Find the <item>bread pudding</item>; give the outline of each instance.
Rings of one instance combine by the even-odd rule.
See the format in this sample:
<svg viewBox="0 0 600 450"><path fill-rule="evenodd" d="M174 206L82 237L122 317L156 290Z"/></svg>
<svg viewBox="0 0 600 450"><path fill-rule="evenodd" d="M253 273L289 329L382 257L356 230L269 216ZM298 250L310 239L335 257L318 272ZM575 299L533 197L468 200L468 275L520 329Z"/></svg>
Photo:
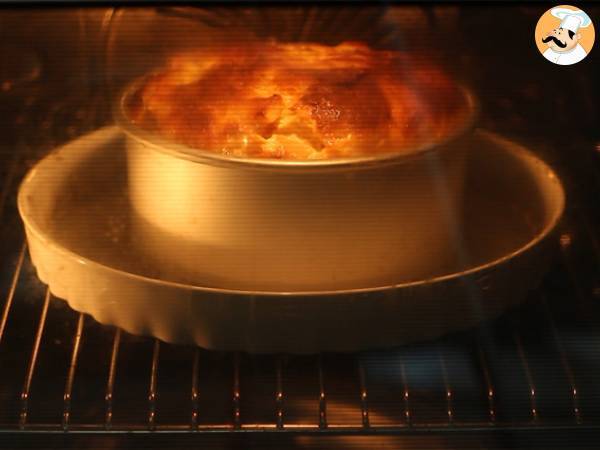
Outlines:
<svg viewBox="0 0 600 450"><path fill-rule="evenodd" d="M358 157L388 153L406 153L443 140L462 125L468 115L463 92L438 68L409 53L375 50L358 43L345 43L335 46L304 43L284 43L267 42L212 50L189 51L172 56L165 68L146 78L129 107L129 118L137 126L190 148L234 157L291 160L311 160Z"/></svg>

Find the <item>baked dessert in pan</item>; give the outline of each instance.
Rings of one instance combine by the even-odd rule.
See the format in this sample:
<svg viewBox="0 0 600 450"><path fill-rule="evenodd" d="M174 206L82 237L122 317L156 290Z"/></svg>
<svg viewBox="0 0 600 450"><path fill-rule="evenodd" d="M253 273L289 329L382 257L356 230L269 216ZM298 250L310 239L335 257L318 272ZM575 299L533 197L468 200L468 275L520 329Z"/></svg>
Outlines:
<svg viewBox="0 0 600 450"><path fill-rule="evenodd" d="M452 245L454 230L461 227L464 168L471 146L471 131L478 112L473 95L434 65L413 54L376 50L355 42L331 46L301 43L287 44L266 42L173 55L164 66L128 85L116 106L116 122L127 135L128 178L134 225L144 241L141 251L186 283L246 290L293 292L364 288L431 277L457 264Z"/></svg>
<svg viewBox="0 0 600 450"><path fill-rule="evenodd" d="M402 153L445 138L458 126L468 113L462 93L447 75L435 66L412 54L371 49L364 44L348 42L333 46L304 43L287 43L265 42L245 46L193 51L172 56L164 68L146 79L130 112L130 118L137 125L192 148L211 151L228 156L293 160L308 160L363 156L393 152Z"/></svg>

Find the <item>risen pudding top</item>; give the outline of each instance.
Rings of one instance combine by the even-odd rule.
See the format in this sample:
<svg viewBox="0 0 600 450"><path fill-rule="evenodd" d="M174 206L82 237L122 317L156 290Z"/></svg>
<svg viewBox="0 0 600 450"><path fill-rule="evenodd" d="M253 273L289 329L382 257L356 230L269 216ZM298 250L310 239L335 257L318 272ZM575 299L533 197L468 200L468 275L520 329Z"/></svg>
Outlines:
<svg viewBox="0 0 600 450"><path fill-rule="evenodd" d="M360 43L344 43L333 47L308 43L290 44L267 42L208 51L202 50L185 52L172 56L164 69L149 77L137 93L129 111L130 119L139 126L188 147L235 157L310 160L365 156L387 153L407 153L428 144L442 140L463 124L469 115L464 92L440 70L408 53L374 50Z"/></svg>

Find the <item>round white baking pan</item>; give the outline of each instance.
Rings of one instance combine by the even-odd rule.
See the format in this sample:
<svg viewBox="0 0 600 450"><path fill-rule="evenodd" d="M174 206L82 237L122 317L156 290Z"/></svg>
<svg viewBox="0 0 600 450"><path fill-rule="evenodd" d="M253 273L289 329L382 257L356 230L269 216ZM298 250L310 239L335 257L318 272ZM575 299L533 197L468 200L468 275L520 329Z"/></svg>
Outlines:
<svg viewBox="0 0 600 450"><path fill-rule="evenodd" d="M538 284L550 261L549 256L554 247L552 236L563 211L565 199L561 183L549 167L525 148L488 132L476 132L474 137L477 148L466 161L463 212L448 241L457 257L458 268L439 267L431 277L400 284L391 283L370 288L295 292L283 291L236 290L225 284L209 287L201 283L189 284L143 254L144 237L136 233L131 224L133 216L128 188L125 137L118 127L108 127L78 139L56 150L37 164L25 178L19 191L18 206L25 225L31 258L41 280L47 283L55 296L66 300L75 309L89 314L102 323L116 325L134 334L153 335L167 342L192 343L210 349L258 352L288 352L347 351L399 345L411 341L434 338L450 331L471 327L486 318L492 317L519 301ZM208 268L211 259L203 262Z"/></svg>

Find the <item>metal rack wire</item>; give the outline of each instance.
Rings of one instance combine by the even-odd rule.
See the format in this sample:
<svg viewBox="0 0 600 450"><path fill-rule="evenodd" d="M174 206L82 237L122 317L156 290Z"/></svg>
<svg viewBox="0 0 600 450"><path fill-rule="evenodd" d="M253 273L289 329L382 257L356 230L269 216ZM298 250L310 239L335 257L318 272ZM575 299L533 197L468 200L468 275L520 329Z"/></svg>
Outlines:
<svg viewBox="0 0 600 450"><path fill-rule="evenodd" d="M217 354L196 348L185 349L190 357L186 368L181 359L174 362L174 369L188 379L188 385L161 389L161 371L166 367L162 357L182 349L153 339L133 338L120 330L98 325L90 318L70 310L46 290L35 298L24 297L23 288L38 282L32 273L26 247L22 245L16 256L2 311L0 323L0 349L22 356L24 367L21 390L9 394L19 397L18 408L3 416L0 429L29 431L108 432L134 431L219 432L274 432L351 434L396 433L417 429L457 429L553 427L600 427L600 406L591 401L582 402L583 395L600 398L600 387L588 383L584 391L579 388L580 375L571 362L579 358L565 348L573 345L594 362L593 346L594 333L565 344L565 329L553 310L556 299L549 300L547 286L534 294L527 304L488 326L511 338L497 341L511 351L493 351L478 339L482 330L474 330L436 342L414 346L408 353L402 349L347 355L324 354L312 357L283 355L263 356ZM145 376L136 373L128 383L146 386L145 408L131 422L115 421L115 410L127 408L118 394L120 365L126 339L134 343L151 344L146 354L148 366ZM212 414L200 405L202 397L213 387L199 376L203 366L209 367L212 360L216 362L215 371L220 372L225 361L231 365L230 395L220 400L231 405L229 418L209 423L203 420ZM315 420L288 420L287 405L290 399L286 391L286 369L296 357L312 362L300 372L301 382L313 381L314 394L302 396L302 414ZM262 359L274 372L268 381L259 379L259 390L272 392L259 400L265 410L271 410L271 420L255 421L245 417L244 395L254 395L251 390L244 391L245 377L253 374L256 357ZM89 327L105 336L104 381L95 380L88 386L81 386L87 380L78 380L82 354L101 351L94 342L85 344ZM23 304L36 311L37 324L32 330L31 345L11 349L6 335L16 326L11 320ZM55 328L68 317L69 338L57 344L64 355L64 366L42 357ZM177 406L188 419L173 423L161 409L160 398L168 397L176 390L188 392L188 401ZM85 408L101 410L94 420L82 421L77 403L88 401L77 396L83 390L96 389L104 384L102 405L89 403ZM572 306L575 314L580 306L587 312L599 312L593 298L597 290L588 291L576 277L567 280L579 294ZM565 404L554 391L538 387L544 380L539 378L541 368L549 365L563 373L551 381L570 397ZM571 234L563 234L562 260L554 273L574 274ZM357 389L336 394L336 371L354 367L344 375ZM465 390L456 374L469 368L476 371L474 384ZM49 403L38 398L48 396L48 390L61 388L62 402ZM49 383L40 389L44 374L63 374L61 383ZM551 338L542 348L532 337L532 327ZM44 407L54 411L42 413L58 418L55 422L41 420L35 409ZM523 372L512 379L502 379L502 371ZM458 348L466 349L467 361L452 355ZM516 398L513 405L500 398L499 391ZM430 386L414 386L424 379L436 379ZM498 401L504 404L505 413L499 418ZM391 394L389 401L381 401L381 391ZM391 406L398 414L383 412ZM522 409L515 416L511 413L516 407ZM222 382L227 370L218 375ZM347 421L336 419L342 416L351 418ZM506 365L510 359L516 366ZM545 376L556 377L552 371ZM333 415L329 408L338 409Z"/></svg>

